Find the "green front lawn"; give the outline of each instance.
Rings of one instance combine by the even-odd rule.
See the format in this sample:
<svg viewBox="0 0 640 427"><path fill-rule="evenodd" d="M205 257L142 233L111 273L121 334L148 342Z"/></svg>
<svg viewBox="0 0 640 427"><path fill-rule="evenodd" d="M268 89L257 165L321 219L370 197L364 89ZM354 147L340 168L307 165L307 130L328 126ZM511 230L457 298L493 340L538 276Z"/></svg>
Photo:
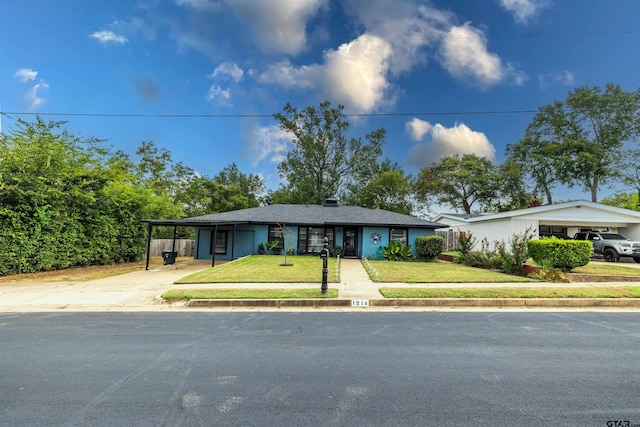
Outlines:
<svg viewBox="0 0 640 427"><path fill-rule="evenodd" d="M509 275L484 269L474 268L462 265L437 261L433 262L397 262L368 260L373 270L369 269L365 260L363 264L374 282L419 283L484 283L533 282L537 280L525 277Z"/></svg>
<svg viewBox="0 0 640 427"><path fill-rule="evenodd" d="M180 284L199 283L322 283L322 260L315 256L287 256L287 263L293 266L281 266L284 262L284 256L264 255L253 255L195 273L175 282ZM336 259L331 257L328 261L328 283L339 283L339 275L336 279Z"/></svg>
<svg viewBox="0 0 640 427"><path fill-rule="evenodd" d="M640 286L628 286L623 287L597 287L553 288L539 287L535 288L517 287L511 288L507 287L503 288L381 288L380 292L386 298L640 298Z"/></svg>
<svg viewBox="0 0 640 427"><path fill-rule="evenodd" d="M173 289L166 292L161 295L164 300L171 301L198 299L297 299L320 298L337 298L338 294L338 289L328 289L328 294L322 295L320 289L246 289L235 288L237 289Z"/></svg>
<svg viewBox="0 0 640 427"><path fill-rule="evenodd" d="M588 265L574 268L571 272L574 273L598 275L628 276L640 276L640 269L638 268L610 263L612 264L596 263L590 262Z"/></svg>

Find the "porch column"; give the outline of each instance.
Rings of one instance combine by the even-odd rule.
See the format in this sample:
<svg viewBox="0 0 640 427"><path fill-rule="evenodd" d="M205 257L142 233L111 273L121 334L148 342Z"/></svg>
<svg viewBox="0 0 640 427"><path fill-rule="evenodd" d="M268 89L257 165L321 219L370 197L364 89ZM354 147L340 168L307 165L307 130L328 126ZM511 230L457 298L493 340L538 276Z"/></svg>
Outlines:
<svg viewBox="0 0 640 427"><path fill-rule="evenodd" d="M234 258L234 254L236 235L236 224L233 225L232 237L232 241L231 256L231 260L235 259Z"/></svg>

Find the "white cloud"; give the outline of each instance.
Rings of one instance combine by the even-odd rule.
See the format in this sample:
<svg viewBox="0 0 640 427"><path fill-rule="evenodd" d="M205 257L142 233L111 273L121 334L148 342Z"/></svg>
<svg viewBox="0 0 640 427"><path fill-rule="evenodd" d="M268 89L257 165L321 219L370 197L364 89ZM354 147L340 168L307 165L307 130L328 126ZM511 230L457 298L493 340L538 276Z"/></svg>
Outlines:
<svg viewBox="0 0 640 427"><path fill-rule="evenodd" d="M288 89L293 88L313 88L317 86L317 81L321 78L324 71L322 66L317 64L307 65L296 67L288 60L284 60L270 65L267 70L258 76L258 81L263 83L276 84Z"/></svg>
<svg viewBox="0 0 640 427"><path fill-rule="evenodd" d="M40 80L40 82L36 84L27 92L25 96L25 100L27 104L29 109L34 109L42 105L45 101L41 96L41 92L46 90L50 87L44 80Z"/></svg>
<svg viewBox="0 0 640 427"><path fill-rule="evenodd" d="M516 22L524 24L534 17L544 8L548 5L548 0L498 0L501 6L508 11L512 13Z"/></svg>
<svg viewBox="0 0 640 427"><path fill-rule="evenodd" d="M290 146L293 136L276 125L264 127L255 126L248 136L248 146L245 151L252 157L252 166L257 166L262 160L268 160L273 163L278 163L283 160Z"/></svg>
<svg viewBox="0 0 640 427"><path fill-rule="evenodd" d="M503 65L499 55L488 52L486 38L481 31L467 23L462 26L455 26L451 27L444 39L440 49L441 56L440 61L443 67L456 78L473 83L484 89L494 86L504 80L507 74L507 70Z"/></svg>
<svg viewBox="0 0 640 427"><path fill-rule="evenodd" d="M213 84L209 89L207 96L206 94L206 99L211 102L220 106L231 106L231 90L228 88L223 90L219 85Z"/></svg>
<svg viewBox="0 0 640 427"><path fill-rule="evenodd" d="M575 85L576 81L574 74L567 70L562 71L549 73L538 75L539 82L539 86L541 89L545 89L553 85L560 85L571 86Z"/></svg>
<svg viewBox="0 0 640 427"><path fill-rule="evenodd" d="M495 149L484 133L471 130L468 126L462 123L455 123L453 127L448 128L438 123L434 125L420 119L415 118L411 121L406 123L406 130L415 141L419 135L421 141L426 135L430 135L430 141L416 145L411 149L409 159L410 164L421 167L428 166L446 156L469 154L475 154L480 157L486 157L492 161L495 157Z"/></svg>
<svg viewBox="0 0 640 427"><path fill-rule="evenodd" d="M317 88L326 96L346 106L349 112L369 112L388 101L384 98L390 86L387 77L390 66L391 46L382 38L368 34L364 34L351 42L343 44L336 50L327 50L324 55L325 62L321 64L315 64L298 67L293 66L289 61L284 61L271 65L267 71L259 76L258 80L264 83L274 83L287 88Z"/></svg>
<svg viewBox="0 0 640 427"><path fill-rule="evenodd" d="M384 101L385 92L389 87L387 76L390 66L390 58L392 51L390 44L382 38L367 34L363 34L354 41L340 46L337 51L329 51L325 53L326 69L325 91L334 99L352 108L357 112L368 112L373 110Z"/></svg>
<svg viewBox="0 0 640 427"><path fill-rule="evenodd" d="M229 77L236 83L241 81L244 73L242 69L238 67L237 63L228 62L224 62L217 67L209 77L214 79L219 77L223 78L225 77Z"/></svg>
<svg viewBox="0 0 640 427"><path fill-rule="evenodd" d="M410 121L406 123L406 129L409 134L414 141L421 141L426 134L432 129L432 125L428 122L417 118L415 118Z"/></svg>
<svg viewBox="0 0 640 427"><path fill-rule="evenodd" d="M251 7L237 8L237 13L251 22L255 35L255 41L263 50L280 53L291 54L298 54L307 48L307 35L306 28L308 21L312 18L324 7L328 4L328 0L252 0Z"/></svg>
<svg viewBox="0 0 640 427"><path fill-rule="evenodd" d="M14 73L14 77L18 79L19 81L24 82L35 80L37 76L38 72L31 69L23 68L21 68Z"/></svg>
<svg viewBox="0 0 640 427"><path fill-rule="evenodd" d="M90 37L95 39L103 44L115 43L116 44L124 44L128 41L127 38L121 35L118 35L111 31L105 30L101 31L98 31L91 34Z"/></svg>

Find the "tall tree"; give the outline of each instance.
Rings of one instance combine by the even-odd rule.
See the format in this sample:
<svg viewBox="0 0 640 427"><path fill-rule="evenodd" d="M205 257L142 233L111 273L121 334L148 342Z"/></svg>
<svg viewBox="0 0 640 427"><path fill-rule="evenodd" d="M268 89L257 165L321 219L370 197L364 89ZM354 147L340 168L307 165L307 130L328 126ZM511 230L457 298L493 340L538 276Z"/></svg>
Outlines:
<svg viewBox="0 0 640 427"><path fill-rule="evenodd" d="M413 190L414 178L409 174L405 174L398 164L385 161L377 168L375 173L364 186L350 186L347 194L344 200L345 204L360 206L366 206L373 209L378 208L407 215L411 215L414 211L413 194Z"/></svg>
<svg viewBox="0 0 640 427"><path fill-rule="evenodd" d="M521 167L522 171L530 176L534 183L533 193L542 195L546 198L547 204L553 204L553 198L552 191L556 183L560 182L559 172L562 167L560 160L561 145L557 142L548 140L534 139L529 136L527 136L518 143L508 145L506 150L509 157L508 161L516 162Z"/></svg>
<svg viewBox="0 0 640 427"><path fill-rule="evenodd" d="M235 187L248 198L248 207L257 207L263 204L264 193L266 188L264 182L260 176L255 174L245 174L240 171L236 163L231 163L214 176L213 180L227 187Z"/></svg>
<svg viewBox="0 0 640 427"><path fill-rule="evenodd" d="M283 108L283 112L274 115L281 129L291 134L293 147L278 166L279 174L286 182L286 192L282 192L279 197L287 194L295 197L294 203L322 204L326 197L339 197L345 194L348 183L358 182L365 176L371 176L372 171L381 155L386 133L384 129L378 129L366 135L364 140L348 136L350 125L343 113L344 106L332 107L330 101L323 101L318 108L310 106L300 111L288 104Z"/></svg>
<svg viewBox="0 0 640 427"><path fill-rule="evenodd" d="M623 179L623 184L630 188L634 189L636 192L637 198L640 202L640 149L631 149L626 152L624 157L626 158L625 169Z"/></svg>
<svg viewBox="0 0 640 427"><path fill-rule="evenodd" d="M496 186L498 174L497 168L486 157L479 157L474 154L465 154L461 156L457 155L445 157L430 167L423 168L419 174L415 186L416 195L419 201L428 202L435 202L442 205L448 205L455 209L460 209L469 215L475 206L486 208L491 207L500 196Z"/></svg>
<svg viewBox="0 0 640 427"><path fill-rule="evenodd" d="M640 91L632 92L625 91L618 85L609 83L604 91L598 87L580 87L571 92L564 102L557 101L540 109L527 129L525 138L510 150L521 163L531 162L527 167L537 184L546 194L549 202L550 198L549 188L544 186L545 182L549 183L555 180L570 186L580 185L591 194L591 200L597 202L598 190L603 186L619 178L622 167L622 150L625 142L635 140L640 133ZM550 181L545 181L544 172L546 167Z"/></svg>

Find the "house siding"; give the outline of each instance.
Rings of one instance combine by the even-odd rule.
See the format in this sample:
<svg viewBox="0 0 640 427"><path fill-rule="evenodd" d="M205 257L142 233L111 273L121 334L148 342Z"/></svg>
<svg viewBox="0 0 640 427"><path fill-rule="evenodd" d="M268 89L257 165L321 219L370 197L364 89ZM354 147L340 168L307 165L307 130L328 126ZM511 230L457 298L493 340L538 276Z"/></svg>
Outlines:
<svg viewBox="0 0 640 427"><path fill-rule="evenodd" d="M240 225L236 227L236 253L232 254L233 238L233 227L225 226L218 227L218 231L228 231L227 248L227 254L216 254L216 260L227 260L247 255L248 247L252 248L250 254L257 254L258 245L267 241L269 225L259 225ZM366 227L358 227L358 257L379 258L378 248L387 246L389 242L390 227ZM211 236L214 228L197 227L196 234L194 257L198 259L212 259L212 254L209 253L211 242ZM286 248L293 248L294 254L297 254L298 246L298 229L306 225L287 225L288 233L291 233L286 242ZM413 253L416 257L415 240L419 235L434 235L434 229L414 228L408 228L408 243L413 247ZM335 226L335 247L343 247L344 241L344 226ZM382 239L376 245L369 240L372 233L379 233Z"/></svg>

